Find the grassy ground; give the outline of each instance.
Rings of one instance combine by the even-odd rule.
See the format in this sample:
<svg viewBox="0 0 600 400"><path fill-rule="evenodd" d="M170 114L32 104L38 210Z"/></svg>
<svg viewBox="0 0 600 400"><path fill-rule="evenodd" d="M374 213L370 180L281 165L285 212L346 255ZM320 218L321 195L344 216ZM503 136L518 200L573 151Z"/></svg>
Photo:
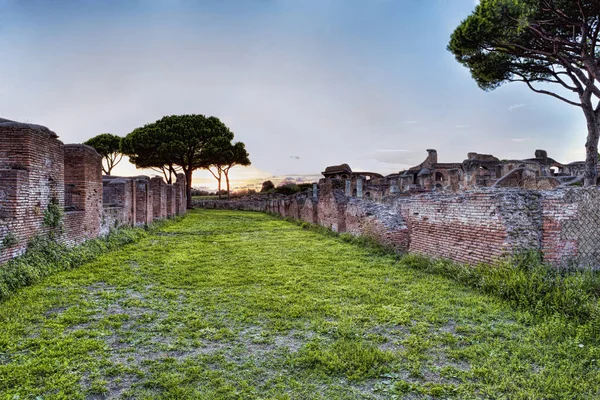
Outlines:
<svg viewBox="0 0 600 400"><path fill-rule="evenodd" d="M262 214L224 211L195 211L182 221L165 227L138 242L107 254L77 269L56 274L0 303L0 399L106 398L235 399L351 399L426 398L588 399L600 397L600 349L587 330L558 316L540 320L493 297L483 295L443 277L410 269L394 256L375 254L364 248Z"/></svg>

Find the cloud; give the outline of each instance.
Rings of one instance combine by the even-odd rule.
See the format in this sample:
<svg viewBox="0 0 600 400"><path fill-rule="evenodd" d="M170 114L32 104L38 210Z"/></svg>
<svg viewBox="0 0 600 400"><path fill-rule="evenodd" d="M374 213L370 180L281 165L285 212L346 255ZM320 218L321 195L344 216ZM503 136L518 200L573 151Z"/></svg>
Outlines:
<svg viewBox="0 0 600 400"><path fill-rule="evenodd" d="M513 142L519 143L522 142L528 141L531 139L527 138L514 138L510 140Z"/></svg>
<svg viewBox="0 0 600 400"><path fill-rule="evenodd" d="M413 124L417 124L420 122L417 120L406 120L408 121L403 121L404 124L412 125Z"/></svg>
<svg viewBox="0 0 600 400"><path fill-rule="evenodd" d="M458 124L460 125L455 125L454 128L459 129L471 128L470 127L472 126L469 124Z"/></svg>
<svg viewBox="0 0 600 400"><path fill-rule="evenodd" d="M509 112L510 111L520 108L526 107L526 104L520 103L516 104L513 104L508 107Z"/></svg>

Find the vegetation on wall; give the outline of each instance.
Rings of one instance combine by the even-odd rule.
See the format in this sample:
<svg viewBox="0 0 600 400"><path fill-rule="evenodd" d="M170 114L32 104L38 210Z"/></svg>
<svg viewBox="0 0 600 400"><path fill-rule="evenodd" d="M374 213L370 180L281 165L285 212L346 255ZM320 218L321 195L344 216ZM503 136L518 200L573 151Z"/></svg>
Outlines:
<svg viewBox="0 0 600 400"><path fill-rule="evenodd" d="M43 225L51 229L51 234L62 231L64 212L62 208L59 204L58 199L53 198L48 205L46 210L44 212Z"/></svg>
<svg viewBox="0 0 600 400"><path fill-rule="evenodd" d="M9 248L17 244L18 241L15 234L14 233L9 231L4 237L2 241L0 243L0 250L3 249Z"/></svg>
<svg viewBox="0 0 600 400"><path fill-rule="evenodd" d="M145 231L140 228L122 228L110 232L106 237L89 240L77 247L69 247L50 238L44 237L36 237L31 240L25 254L9 261L0 267L0 301L15 293L20 288L37 283L43 278L60 271L72 269L92 260L100 254L138 240L146 235Z"/></svg>

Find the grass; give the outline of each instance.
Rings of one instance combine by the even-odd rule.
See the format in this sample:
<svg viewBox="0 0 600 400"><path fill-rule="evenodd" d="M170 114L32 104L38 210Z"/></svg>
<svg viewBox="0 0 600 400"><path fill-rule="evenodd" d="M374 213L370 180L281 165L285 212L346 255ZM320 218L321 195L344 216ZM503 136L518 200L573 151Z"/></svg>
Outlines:
<svg viewBox="0 0 600 400"><path fill-rule="evenodd" d="M0 398L91 399L111 398L216 399L429 399L433 398L584 399L600 397L600 348L593 324L575 320L562 312L540 314L449 279L414 257L399 258L349 241L346 237L328 236L263 214L246 212L195 210L179 222L161 227L132 244L105 254L78 268L56 273L6 299L0 306Z"/></svg>

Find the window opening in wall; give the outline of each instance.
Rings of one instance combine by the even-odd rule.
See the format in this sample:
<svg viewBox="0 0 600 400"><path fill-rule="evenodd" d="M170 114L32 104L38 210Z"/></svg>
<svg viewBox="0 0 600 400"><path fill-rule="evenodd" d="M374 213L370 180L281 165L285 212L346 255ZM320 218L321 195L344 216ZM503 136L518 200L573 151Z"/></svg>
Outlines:
<svg viewBox="0 0 600 400"><path fill-rule="evenodd" d="M64 192L65 198L65 210L68 211L76 210L76 208L74 200L75 184L68 184L66 185L65 186L65 194Z"/></svg>
<svg viewBox="0 0 600 400"><path fill-rule="evenodd" d="M444 175L442 173L438 172L436 172L435 176L435 180L439 182L443 182L444 180Z"/></svg>
<svg viewBox="0 0 600 400"><path fill-rule="evenodd" d="M365 195L366 198L370 198L371 196L370 192L366 192Z"/></svg>

